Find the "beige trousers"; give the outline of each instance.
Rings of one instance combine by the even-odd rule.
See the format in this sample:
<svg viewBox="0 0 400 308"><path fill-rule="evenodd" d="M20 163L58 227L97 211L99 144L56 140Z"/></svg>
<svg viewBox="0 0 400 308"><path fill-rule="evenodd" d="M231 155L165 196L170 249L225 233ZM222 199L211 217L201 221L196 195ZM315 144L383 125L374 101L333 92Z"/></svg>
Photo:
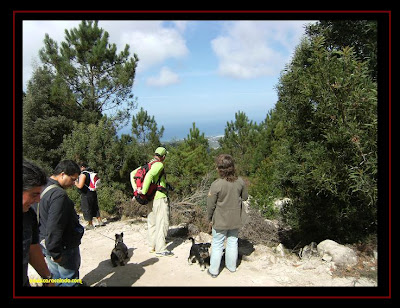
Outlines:
<svg viewBox="0 0 400 308"><path fill-rule="evenodd" d="M154 249L156 253L164 252L167 251L166 246L165 238L166 238L169 226L169 207L167 198L161 198L148 203L148 211L149 213L147 218L148 234L148 241L150 249Z"/></svg>

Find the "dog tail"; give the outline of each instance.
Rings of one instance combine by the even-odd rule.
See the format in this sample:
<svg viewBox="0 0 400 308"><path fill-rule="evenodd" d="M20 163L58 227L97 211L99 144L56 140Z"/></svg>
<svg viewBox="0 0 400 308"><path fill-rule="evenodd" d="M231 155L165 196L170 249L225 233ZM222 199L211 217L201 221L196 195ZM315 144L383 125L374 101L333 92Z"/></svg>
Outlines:
<svg viewBox="0 0 400 308"><path fill-rule="evenodd" d="M195 244L195 241L193 237L191 237L187 238L191 240L193 245Z"/></svg>

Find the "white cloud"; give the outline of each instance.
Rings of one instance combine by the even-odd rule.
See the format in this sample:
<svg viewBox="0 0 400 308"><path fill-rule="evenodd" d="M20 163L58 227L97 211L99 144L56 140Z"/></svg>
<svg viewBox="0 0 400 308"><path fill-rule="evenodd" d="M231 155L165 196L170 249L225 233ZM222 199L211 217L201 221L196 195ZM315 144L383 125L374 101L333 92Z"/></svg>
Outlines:
<svg viewBox="0 0 400 308"><path fill-rule="evenodd" d="M186 56L189 52L184 37L183 37L187 22L181 21L171 22L167 25L162 21L125 21L121 20L115 21L110 20L108 21L99 21L99 26L109 33L109 43L116 43L118 53L124 49L127 43L130 47L130 54L136 53L139 57L138 72L142 72L171 58L176 59ZM23 87L25 88L27 82L32 76L32 67L34 62L40 64L38 54L39 50L44 47L43 41L46 33L53 39L60 43L65 40L65 29L70 30L79 26L82 21L65 21L38 20L34 21L23 21Z"/></svg>
<svg viewBox="0 0 400 308"><path fill-rule="evenodd" d="M172 22L176 27L179 32L183 33L186 29L188 22L189 21L172 21Z"/></svg>
<svg viewBox="0 0 400 308"><path fill-rule="evenodd" d="M61 41L65 41L65 29L69 30L79 25L80 21L46 21L24 20L23 23L23 88L25 88L29 79L32 77L33 69L32 67L36 64L40 64L39 55L39 50L44 47L44 43L43 43L46 33L60 45Z"/></svg>
<svg viewBox="0 0 400 308"><path fill-rule="evenodd" d="M277 74L284 66L289 59L294 48L298 43L300 38L304 31L304 27L305 22L299 21L237 21L225 23L224 33L211 41L211 46L219 61L218 71L221 75L246 79Z"/></svg>
<svg viewBox="0 0 400 308"><path fill-rule="evenodd" d="M173 24L177 27L163 27L163 23L160 21L143 21L139 22L130 22L130 26L120 35L120 40L125 44L129 44L131 52L135 52L139 56L138 71L143 71L149 68L162 63L166 60L170 58L178 59L186 56L189 52L183 34L185 27L185 23L181 23Z"/></svg>
<svg viewBox="0 0 400 308"><path fill-rule="evenodd" d="M159 75L155 77L149 77L147 80L147 84L151 86L162 87L169 85L178 83L180 81L178 75L170 70L168 67L162 67L162 68Z"/></svg>

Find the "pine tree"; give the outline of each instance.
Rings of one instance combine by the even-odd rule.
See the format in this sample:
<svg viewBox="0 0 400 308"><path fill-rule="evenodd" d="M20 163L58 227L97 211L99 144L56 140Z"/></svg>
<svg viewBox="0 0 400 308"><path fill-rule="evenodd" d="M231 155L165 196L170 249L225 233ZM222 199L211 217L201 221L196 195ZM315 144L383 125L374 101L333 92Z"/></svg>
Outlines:
<svg viewBox="0 0 400 308"><path fill-rule="evenodd" d="M198 128L194 122L186 139L175 148L171 148L168 155L168 159L166 160L168 176L168 180L175 188L175 193L183 196L187 196L195 192L198 186L202 181L204 176L208 174L213 169L213 162L208 150L208 141Z"/></svg>
<svg viewBox="0 0 400 308"><path fill-rule="evenodd" d="M142 107L138 113L132 117L132 134L136 139L143 152L151 156L156 148L160 145L160 139L162 138L164 131L163 125L159 130L154 116L149 115L146 110Z"/></svg>
<svg viewBox="0 0 400 308"><path fill-rule="evenodd" d="M132 117L132 133L140 144L145 144L150 143L153 145L157 145L162 137L163 135L164 129L163 125L159 131L154 116L150 116L142 106L140 110L136 115Z"/></svg>
<svg viewBox="0 0 400 308"><path fill-rule="evenodd" d="M254 159L255 150L259 144L260 136L259 126L248 118L245 112L239 111L235 115L235 121L227 122L224 137L219 140L219 142L222 148L222 151L226 152L234 157L237 170L240 175L248 175L254 171Z"/></svg>
<svg viewBox="0 0 400 308"><path fill-rule="evenodd" d="M129 44L121 53L117 54L116 45L108 43L109 33L98 27L98 21L82 21L79 27L65 32L65 40L59 49L57 43L46 34L44 41L45 47L39 53L41 61L55 73L58 78L67 84L75 99L75 103L83 110L87 110L96 116L97 122L105 111L114 110L115 120L124 121L130 118L130 112L134 107L135 101L131 92L138 60L136 53L129 59Z"/></svg>

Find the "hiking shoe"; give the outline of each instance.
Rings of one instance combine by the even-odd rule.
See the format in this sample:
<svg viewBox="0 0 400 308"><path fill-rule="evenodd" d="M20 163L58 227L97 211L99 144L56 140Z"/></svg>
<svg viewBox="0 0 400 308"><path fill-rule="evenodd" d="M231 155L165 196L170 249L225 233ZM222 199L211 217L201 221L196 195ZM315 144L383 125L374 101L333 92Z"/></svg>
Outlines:
<svg viewBox="0 0 400 308"><path fill-rule="evenodd" d="M211 276L213 278L215 278L219 275L215 275L209 272L209 270L207 270L207 274Z"/></svg>
<svg viewBox="0 0 400 308"><path fill-rule="evenodd" d="M150 248L149 251L149 253L155 253L155 249L154 248Z"/></svg>
<svg viewBox="0 0 400 308"><path fill-rule="evenodd" d="M85 228L85 230L93 230L94 228L94 226L92 225L86 225Z"/></svg>
<svg viewBox="0 0 400 308"><path fill-rule="evenodd" d="M167 251L163 252L159 252L155 254L160 257L167 256L173 256L174 254L174 253L170 251Z"/></svg>

